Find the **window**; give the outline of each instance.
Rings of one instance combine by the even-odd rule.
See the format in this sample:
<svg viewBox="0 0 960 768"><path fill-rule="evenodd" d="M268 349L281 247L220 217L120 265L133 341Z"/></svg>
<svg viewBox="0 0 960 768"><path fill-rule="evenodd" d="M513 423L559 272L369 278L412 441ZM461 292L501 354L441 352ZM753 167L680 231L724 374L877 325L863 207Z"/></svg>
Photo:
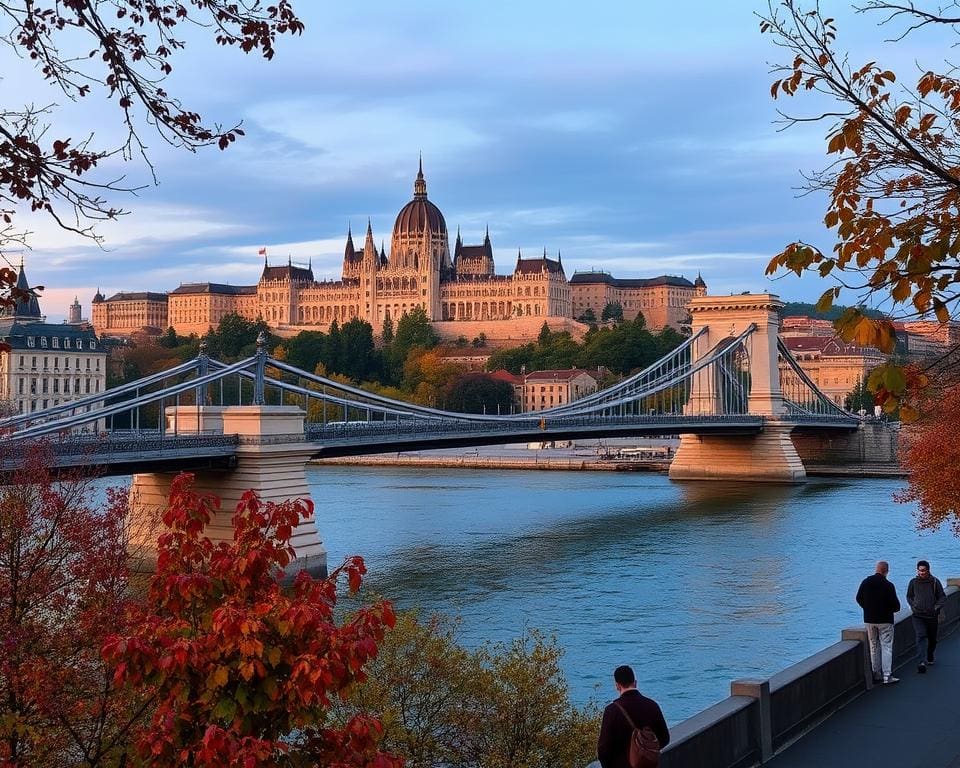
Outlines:
<svg viewBox="0 0 960 768"><path fill-rule="evenodd" d="M51 341L51 344L52 348L57 349L59 348L59 337L53 337Z"/></svg>
<svg viewBox="0 0 960 768"><path fill-rule="evenodd" d="M64 348L66 349L70 349L71 347L71 342L70 338L65 338L64 341Z"/></svg>
<svg viewBox="0 0 960 768"><path fill-rule="evenodd" d="M46 348L47 346L47 337L40 337L40 344L41 348Z"/></svg>
<svg viewBox="0 0 960 768"><path fill-rule="evenodd" d="M76 346L77 349L82 349L83 347L83 343L82 339L77 339Z"/></svg>
<svg viewBox="0 0 960 768"><path fill-rule="evenodd" d="M89 345L90 350L95 350L96 348L96 343L94 340L90 340Z"/></svg>
<svg viewBox="0 0 960 768"><path fill-rule="evenodd" d="M31 336L27 336L27 345L30 349L31 348L35 347L35 337Z"/></svg>

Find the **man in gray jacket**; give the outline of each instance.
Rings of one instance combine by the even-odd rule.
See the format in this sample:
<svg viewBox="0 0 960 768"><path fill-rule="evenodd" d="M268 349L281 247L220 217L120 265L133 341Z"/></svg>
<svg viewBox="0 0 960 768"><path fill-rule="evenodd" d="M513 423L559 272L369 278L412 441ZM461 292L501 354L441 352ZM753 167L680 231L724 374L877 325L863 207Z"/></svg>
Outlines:
<svg viewBox="0 0 960 768"><path fill-rule="evenodd" d="M906 598L912 612L912 620L917 639L918 665L918 673L925 674L928 667L934 664L934 656L937 643L939 613L945 603L945 593L941 582L930 573L929 562L920 559L917 563L917 576L910 581L907 589Z"/></svg>

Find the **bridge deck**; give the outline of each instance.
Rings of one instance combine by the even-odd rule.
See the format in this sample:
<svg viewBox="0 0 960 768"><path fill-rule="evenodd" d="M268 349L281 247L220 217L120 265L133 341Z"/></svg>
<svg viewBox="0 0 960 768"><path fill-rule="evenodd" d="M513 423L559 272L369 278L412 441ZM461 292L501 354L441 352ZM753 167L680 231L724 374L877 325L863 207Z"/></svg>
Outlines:
<svg viewBox="0 0 960 768"><path fill-rule="evenodd" d="M812 766L859 765L887 765L899 768L960 768L960 710L956 706L957 682L960 677L960 632L954 631L938 645L935 665L924 675L919 675L912 660L895 672L901 681L895 685L879 686L862 695L764 765L775 768L808 768Z"/></svg>

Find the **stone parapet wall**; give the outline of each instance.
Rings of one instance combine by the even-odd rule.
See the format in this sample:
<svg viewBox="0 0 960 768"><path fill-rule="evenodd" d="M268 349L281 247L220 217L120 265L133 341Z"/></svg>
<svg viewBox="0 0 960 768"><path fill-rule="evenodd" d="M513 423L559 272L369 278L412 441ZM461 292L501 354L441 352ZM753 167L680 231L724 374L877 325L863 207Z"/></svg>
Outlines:
<svg viewBox="0 0 960 768"><path fill-rule="evenodd" d="M438 321L431 324L443 341L455 341L462 336L471 341L482 333L485 335L488 347L514 347L536 340L545 322L552 332L568 331L576 342L581 340L590 327L569 318L552 316L548 317L536 317L532 316L507 320L453 321Z"/></svg>
<svg viewBox="0 0 960 768"><path fill-rule="evenodd" d="M679 768L689 766L700 768L748 768L763 764L846 704L873 688L868 645L864 626L842 630L840 641L765 680L738 680L731 683L731 696L671 728L671 742L661 755L660 768ZM902 610L895 618L895 668L911 662L916 655L916 643L909 610ZM947 579L947 598L942 617L941 637L953 632L960 622L960 579ZM594 761L587 768L600 768L599 763Z"/></svg>
<svg viewBox="0 0 960 768"><path fill-rule="evenodd" d="M805 466L811 471L819 466L831 467L858 466L898 466L899 430L889 423L879 422L863 422L856 431L842 432L806 431L797 428L791 435L792 441Z"/></svg>

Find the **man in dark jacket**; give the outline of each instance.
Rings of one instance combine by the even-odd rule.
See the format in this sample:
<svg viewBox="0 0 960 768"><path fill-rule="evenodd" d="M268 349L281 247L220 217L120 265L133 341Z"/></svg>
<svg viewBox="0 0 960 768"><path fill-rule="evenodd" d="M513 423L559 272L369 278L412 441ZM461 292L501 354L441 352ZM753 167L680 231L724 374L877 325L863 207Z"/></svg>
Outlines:
<svg viewBox="0 0 960 768"><path fill-rule="evenodd" d="M941 582L930 573L929 563L925 559L917 562L917 576L910 580L907 591L907 601L912 611L912 618L917 640L918 673L924 674L929 666L934 665L934 653L937 645L939 613L945 602L946 596Z"/></svg>
<svg viewBox="0 0 960 768"><path fill-rule="evenodd" d="M629 768L629 756L630 742L633 729L620 707L626 711L636 727L641 729L648 725L655 733L661 749L668 745L670 738L668 729L659 705L653 700L642 695L636 688L636 679L632 668L624 665L617 668L614 673L615 688L621 696L605 708L601 726L597 749L598 757L602 768Z"/></svg>
<svg viewBox="0 0 960 768"><path fill-rule="evenodd" d="M876 563L875 573L862 581L856 596L856 601L862 608L871 657L871 664L874 683L895 684L899 679L892 676L893 645L894 633L894 614L901 608L895 587L887 578L889 564L882 560Z"/></svg>

